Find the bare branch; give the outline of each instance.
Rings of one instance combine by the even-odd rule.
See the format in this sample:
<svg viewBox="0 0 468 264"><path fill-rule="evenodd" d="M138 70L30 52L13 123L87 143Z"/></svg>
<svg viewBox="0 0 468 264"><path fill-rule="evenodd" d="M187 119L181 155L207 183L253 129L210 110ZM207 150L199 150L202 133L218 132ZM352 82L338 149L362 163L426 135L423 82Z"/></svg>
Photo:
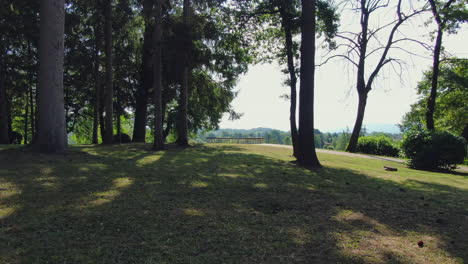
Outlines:
<svg viewBox="0 0 468 264"><path fill-rule="evenodd" d="M320 67L327 63L329 63L327 62L334 58L342 58L347 60L355 66L358 67L358 64L352 60L352 59L347 56L340 54L336 54L338 55L334 55L328 58L323 62L317 65L316 66Z"/></svg>

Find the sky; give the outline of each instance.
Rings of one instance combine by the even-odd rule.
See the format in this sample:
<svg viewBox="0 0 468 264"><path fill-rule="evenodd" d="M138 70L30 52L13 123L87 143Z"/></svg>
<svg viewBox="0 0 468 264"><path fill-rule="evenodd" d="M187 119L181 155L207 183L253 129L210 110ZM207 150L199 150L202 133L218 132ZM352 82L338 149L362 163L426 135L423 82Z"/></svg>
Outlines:
<svg viewBox="0 0 468 264"><path fill-rule="evenodd" d="M289 131L289 101L279 97L284 94L289 94L289 88L283 85L286 76L280 71L282 67L275 63L250 66L248 72L240 78L236 89L239 93L232 103L233 109L243 115L239 120L231 121L226 114L220 124L220 128L232 128L245 129L261 127L265 127ZM390 53L390 56L404 59L406 63L403 72L395 72L390 66L383 70L369 95L363 124L398 124L405 113L409 111L411 104L416 102L418 98L416 91L417 82L421 80L423 71L427 70L432 64L430 53L420 50L423 57L413 56L396 52ZM315 96L315 127L323 131L335 131L347 128L352 130L357 112L357 93L355 87L355 73L350 64L340 59L336 59L316 69ZM458 57L468 57L468 26L464 25L456 35L445 35L443 41L447 52ZM421 18L417 22L400 29L404 35L431 43L428 33L428 29L422 25L426 18ZM342 14L342 21L356 21L356 18L349 14ZM341 28L351 29L355 28L356 24L350 23ZM317 50L318 62L322 59L323 50ZM373 21L374 25L383 24L383 20ZM411 51L419 47L408 45Z"/></svg>

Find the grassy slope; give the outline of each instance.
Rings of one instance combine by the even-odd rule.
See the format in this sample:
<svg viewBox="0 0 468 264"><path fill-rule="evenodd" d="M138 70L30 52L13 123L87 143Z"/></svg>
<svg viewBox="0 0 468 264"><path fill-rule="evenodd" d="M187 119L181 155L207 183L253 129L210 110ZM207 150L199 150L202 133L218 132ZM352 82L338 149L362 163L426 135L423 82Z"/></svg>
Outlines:
<svg viewBox="0 0 468 264"><path fill-rule="evenodd" d="M325 167L313 172L291 165L290 150L263 146L233 145L207 145L183 150L174 149L158 153L151 152L148 145L124 145L120 146L83 146L71 148L71 152L63 156L48 156L24 152L17 148L0 150L0 263L459 263L468 262L468 174L459 175L414 171L395 163L327 154L318 155ZM382 169L383 164L398 167L398 172L387 172ZM421 249L416 245L422 239L426 245Z"/></svg>

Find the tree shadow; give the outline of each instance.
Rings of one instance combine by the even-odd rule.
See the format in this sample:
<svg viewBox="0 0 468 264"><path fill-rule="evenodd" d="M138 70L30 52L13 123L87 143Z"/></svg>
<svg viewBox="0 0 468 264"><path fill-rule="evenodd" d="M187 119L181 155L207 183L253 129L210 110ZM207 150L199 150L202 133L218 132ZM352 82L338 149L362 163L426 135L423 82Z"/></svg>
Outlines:
<svg viewBox="0 0 468 264"><path fill-rule="evenodd" d="M408 180L403 189L400 183L366 176L351 170L327 167L312 172L285 161L245 152L241 146L199 146L183 149L173 148L166 151L154 153L149 145L129 145L121 146L80 146L62 156L48 156L11 149L0 151L0 185L6 190L0 191L0 210L4 210L0 223L0 262L13 263L278 263L407 263L444 261L449 256L467 261L468 256L464 249L468 242L465 235L468 230L467 190L443 185ZM422 239L426 240L428 252L418 248L416 242Z"/></svg>

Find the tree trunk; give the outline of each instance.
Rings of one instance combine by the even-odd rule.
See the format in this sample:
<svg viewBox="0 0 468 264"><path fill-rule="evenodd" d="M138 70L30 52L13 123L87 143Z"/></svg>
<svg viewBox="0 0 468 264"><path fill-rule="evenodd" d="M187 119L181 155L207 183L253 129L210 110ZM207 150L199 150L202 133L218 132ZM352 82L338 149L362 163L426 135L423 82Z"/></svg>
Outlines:
<svg viewBox="0 0 468 264"><path fill-rule="evenodd" d="M6 96L5 75L6 74L5 70L3 57L4 51L2 47L0 47L0 144L9 144L10 142L9 138L8 115L8 108L7 110L8 105Z"/></svg>
<svg viewBox="0 0 468 264"><path fill-rule="evenodd" d="M361 131L364 118L366 105L367 103L367 93L364 92L359 94L359 98L357 115L353 130L351 136L350 140L346 149L346 151L351 152L356 152L357 145L360 134Z"/></svg>
<svg viewBox="0 0 468 264"><path fill-rule="evenodd" d="M113 57L112 50L113 46L112 41L112 0L105 0L105 41L106 63L106 84L105 103L104 107L105 111L105 134L103 138L103 144L111 144L113 135L113 64Z"/></svg>
<svg viewBox="0 0 468 264"><path fill-rule="evenodd" d="M153 59L154 60L153 65L154 76L153 79L154 101L154 143L153 149L157 151L164 149L163 138L163 127L162 96L162 61L161 63L162 51L161 43L162 29L161 23L162 15L162 6L161 0L156 0L155 21L154 34L154 41L155 47Z"/></svg>
<svg viewBox="0 0 468 264"><path fill-rule="evenodd" d="M39 73L39 83L38 87L39 91L38 102L39 118L38 123L37 140L34 145L34 149L40 152L49 153L58 153L66 151L67 141L64 107L63 72L64 50L64 23L65 19L64 4L64 0L41 0L40 17Z"/></svg>
<svg viewBox="0 0 468 264"><path fill-rule="evenodd" d="M119 104L116 115L117 125L117 142L113 142L116 143L122 144L120 143L122 143L121 134L121 119L120 121L121 113L120 106Z"/></svg>
<svg viewBox="0 0 468 264"><path fill-rule="evenodd" d="M93 129L92 144L98 144L98 134L99 122L100 102L101 98L100 97L101 93L100 88L101 90L101 81L99 67L100 69L100 56L99 54L101 50L101 35L99 13L99 8L98 1L96 0L95 23L94 28L95 46L94 63L95 93L93 115Z"/></svg>
<svg viewBox="0 0 468 264"><path fill-rule="evenodd" d="M301 62L300 85L299 110L298 151L299 150L297 159L300 164L307 167L319 167L321 166L316 154L314 138L314 90L315 68L315 0L301 0L302 4L302 16L301 37L302 41L301 46Z"/></svg>
<svg viewBox="0 0 468 264"><path fill-rule="evenodd" d="M462 133L461 135L466 141L468 144L468 123L466 123Z"/></svg>
<svg viewBox="0 0 468 264"><path fill-rule="evenodd" d="M285 42L286 50L288 65L288 69L290 77L290 123L291 137L293 149L293 156L297 158L298 147L297 144L297 139L298 135L296 121L296 115L297 93L296 88L297 80L294 63L293 44L291 24L292 23L290 11L288 7L291 5L289 1L285 1L288 6L280 6L280 12L282 19L282 25L285 32Z"/></svg>
<svg viewBox="0 0 468 264"><path fill-rule="evenodd" d="M153 60L152 62L153 36L153 26L151 22L151 18L153 7L153 0L145 0L143 3L143 15L145 19L145 28L143 44L143 52L141 70L141 85L138 89L136 99L135 117L133 135L132 142L145 142L146 136L146 130L148 110L148 94L153 84L153 75L154 73L152 68Z"/></svg>
<svg viewBox="0 0 468 264"><path fill-rule="evenodd" d="M29 99L30 115L31 138L30 143L32 143L35 136L35 118L36 116L34 102L33 98L34 98L33 90L34 76L34 69L35 68L31 68L31 70L29 73L29 83L30 81L28 88ZM34 63L34 60L31 48L31 43L32 42L28 41L28 55L31 60L31 67L33 67ZM27 140L27 136L25 136L26 141Z"/></svg>
<svg viewBox="0 0 468 264"><path fill-rule="evenodd" d="M24 142L25 146L27 144L28 134L28 129L29 119L28 121L29 113L29 106L28 95L26 92L25 99L25 107L24 124Z"/></svg>
<svg viewBox="0 0 468 264"><path fill-rule="evenodd" d="M186 36L184 46L185 51L184 58L184 67L182 75L182 80L179 100L178 123L177 129L178 135L177 144L181 146L188 146L188 98L189 76L191 74L190 65L190 52L189 50L191 46L191 29L190 0L184 0L183 9L183 21L185 28L186 32Z"/></svg>
<svg viewBox="0 0 468 264"><path fill-rule="evenodd" d="M431 82L431 89L429 97L427 102L426 121L426 126L428 130L435 130L434 123L434 116L435 108L437 93L438 80L439 72L440 57L442 41L443 31L440 25L439 25L436 39L433 60L433 68Z"/></svg>
<svg viewBox="0 0 468 264"><path fill-rule="evenodd" d="M31 132L31 139L30 143L32 143L35 136L35 132L36 132L35 128L36 128L35 124L36 124L35 118L36 116L33 98L34 98L32 84L33 78L31 78L31 82L29 90L29 96L30 114ZM32 76L32 73L31 74Z"/></svg>

